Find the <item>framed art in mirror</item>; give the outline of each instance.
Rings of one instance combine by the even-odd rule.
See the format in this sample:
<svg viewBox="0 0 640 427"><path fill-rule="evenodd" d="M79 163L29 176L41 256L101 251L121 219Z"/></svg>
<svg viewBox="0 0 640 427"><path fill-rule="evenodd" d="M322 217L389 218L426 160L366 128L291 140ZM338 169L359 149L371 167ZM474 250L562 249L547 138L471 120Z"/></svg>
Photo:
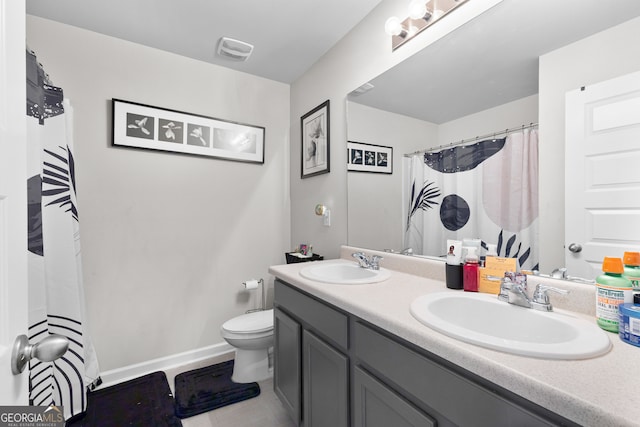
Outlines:
<svg viewBox="0 0 640 427"><path fill-rule="evenodd" d="M301 117L301 178L306 178L330 172L330 102L327 100Z"/></svg>
<svg viewBox="0 0 640 427"><path fill-rule="evenodd" d="M393 147L370 144L348 141L347 147L348 151L347 162L347 170L351 172L365 172L393 174Z"/></svg>
<svg viewBox="0 0 640 427"><path fill-rule="evenodd" d="M206 116L157 107L112 98L112 145L188 154L235 161L264 164L265 128L246 124L228 121Z"/></svg>

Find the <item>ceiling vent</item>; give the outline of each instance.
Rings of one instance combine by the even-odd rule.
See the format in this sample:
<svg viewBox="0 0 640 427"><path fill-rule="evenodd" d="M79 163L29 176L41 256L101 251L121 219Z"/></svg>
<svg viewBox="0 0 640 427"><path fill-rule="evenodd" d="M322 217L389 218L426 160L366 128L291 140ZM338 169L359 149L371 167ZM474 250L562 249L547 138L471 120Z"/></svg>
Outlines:
<svg viewBox="0 0 640 427"><path fill-rule="evenodd" d="M237 61L246 61L252 53L254 46L248 43L226 37L222 37L219 42L217 52L219 56Z"/></svg>
<svg viewBox="0 0 640 427"><path fill-rule="evenodd" d="M355 96L357 96L365 93L369 91L374 88L374 85L368 82L367 82L351 92L350 95Z"/></svg>

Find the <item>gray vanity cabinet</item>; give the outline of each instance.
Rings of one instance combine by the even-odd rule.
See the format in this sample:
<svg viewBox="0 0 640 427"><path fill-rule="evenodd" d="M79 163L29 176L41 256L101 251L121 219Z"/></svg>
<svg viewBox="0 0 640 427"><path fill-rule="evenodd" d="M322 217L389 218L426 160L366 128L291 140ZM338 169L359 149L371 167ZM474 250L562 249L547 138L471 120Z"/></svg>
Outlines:
<svg viewBox="0 0 640 427"><path fill-rule="evenodd" d="M578 426L572 422L393 334L345 312L276 279L274 304L275 308L274 389L299 427L429 427L478 426L504 427Z"/></svg>
<svg viewBox="0 0 640 427"><path fill-rule="evenodd" d="M435 355L428 357L421 350L399 342L399 338L390 335L358 319L354 324L353 354L352 359L374 376L410 400L420 409L438 421L438 426L487 426L496 427L527 426L536 427L574 424L514 394L478 377L472 378L472 374L442 360L438 362Z"/></svg>
<svg viewBox="0 0 640 427"><path fill-rule="evenodd" d="M274 390L298 426L311 427L349 427L349 360L346 354L348 349L348 319L347 315L276 280L274 302L275 323L274 364Z"/></svg>

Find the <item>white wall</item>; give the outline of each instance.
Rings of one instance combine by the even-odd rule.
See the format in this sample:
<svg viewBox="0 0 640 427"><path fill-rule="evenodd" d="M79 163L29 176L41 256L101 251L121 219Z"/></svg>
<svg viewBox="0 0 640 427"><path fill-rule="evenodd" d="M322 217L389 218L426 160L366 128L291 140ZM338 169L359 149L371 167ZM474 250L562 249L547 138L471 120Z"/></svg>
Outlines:
<svg viewBox="0 0 640 427"><path fill-rule="evenodd" d="M498 131L538 122L538 95L536 94L476 113L454 120L444 123L438 126L438 140L437 145L444 145L456 142L464 139L468 139Z"/></svg>
<svg viewBox="0 0 640 427"><path fill-rule="evenodd" d="M404 154L479 136L500 130L538 122L538 95L534 95L438 125L350 102L348 106L348 139L368 143L394 146L394 166L393 175L383 175L348 172L348 200L349 216L348 241L350 245L377 249L381 250L387 248L399 250L403 244L403 237L402 159Z"/></svg>
<svg viewBox="0 0 640 427"><path fill-rule="evenodd" d="M348 102L348 113L347 134L350 141L393 147L393 171L392 175L371 173L351 172L347 173L348 199L348 241L350 245L376 249L388 249L401 250L403 243L403 230L402 181L403 175L402 166L403 154L421 149L437 141L437 125L424 121L397 114L391 113L352 102Z"/></svg>
<svg viewBox="0 0 640 427"><path fill-rule="evenodd" d="M302 242L312 243L316 252L331 258L339 257L339 245L347 243L346 105L346 97L348 93L445 35L503 0L487 0L470 2L456 11L394 52L391 52L391 41L384 31L384 22L391 16L406 16L407 0L383 0L380 4L308 71L291 86L291 220L292 246ZM301 157L300 117L327 99L331 102L330 121L331 173L304 179L300 178ZM317 203L328 205L332 212L332 227L323 227L321 217L314 215L314 208Z"/></svg>
<svg viewBox="0 0 640 427"><path fill-rule="evenodd" d="M284 252L289 249L289 86L279 83L31 16L27 16L27 42L54 81L71 101L75 110L75 144L83 267L90 326L102 371L110 370L223 342L218 329L224 321L255 306L259 297L241 291L242 280L262 277L269 281L267 266L284 263ZM265 163L261 165L144 150L111 147L111 97L162 107L266 127Z"/></svg>
<svg viewBox="0 0 640 427"><path fill-rule="evenodd" d="M640 49L637 42L640 38L640 17L627 22L547 54L540 57L539 96L540 137L539 156L540 164L544 166L544 172L540 176L540 227L541 237L550 248L540 254L541 271L550 271L554 268L565 265L564 232L564 186L558 184L564 182L565 158L564 144L565 138L565 96L566 92L591 84L640 70Z"/></svg>

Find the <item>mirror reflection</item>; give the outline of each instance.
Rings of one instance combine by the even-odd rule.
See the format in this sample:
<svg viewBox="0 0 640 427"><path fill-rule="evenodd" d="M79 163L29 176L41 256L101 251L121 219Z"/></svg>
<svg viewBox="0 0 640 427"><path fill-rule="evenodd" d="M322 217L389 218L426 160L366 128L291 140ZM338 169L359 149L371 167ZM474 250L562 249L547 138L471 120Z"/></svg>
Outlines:
<svg viewBox="0 0 640 427"><path fill-rule="evenodd" d="M617 25L640 15L640 5L627 1L616 2L616 10L603 10L600 2L553 2L553 14L539 2L515 2L505 1L369 82L374 87L364 93L353 92L348 96L347 121L349 141L393 147L393 175L348 172L348 200L349 206L348 243L355 246L402 251L410 248L416 254L442 257L446 252L446 239L453 237L481 237L488 243L501 244L501 255L526 256L527 267L547 271L564 266L564 185L564 164L549 171L543 162L550 155L564 156L563 127L545 141L545 118L549 115L544 102L549 81L563 76L541 76L553 68L542 63L540 57ZM426 170L439 170L442 179L449 180L456 174L445 168L476 170L486 176L481 180L476 177L429 185L435 178L424 178L425 152L429 152ZM550 200L561 199L562 205L556 207L558 228L550 229L535 213ZM470 204L479 205L487 218L472 218ZM503 218L509 206L520 212L513 218ZM582 82L576 81L560 94L579 88ZM550 212L538 212L552 224ZM606 71L614 77L624 72L613 69ZM538 182L552 181L538 192ZM556 112L564 120L563 104ZM453 160L449 154L461 155L463 160ZM557 124L546 120L547 130ZM537 167L539 147L541 167ZM404 155L419 152L412 158Z"/></svg>

